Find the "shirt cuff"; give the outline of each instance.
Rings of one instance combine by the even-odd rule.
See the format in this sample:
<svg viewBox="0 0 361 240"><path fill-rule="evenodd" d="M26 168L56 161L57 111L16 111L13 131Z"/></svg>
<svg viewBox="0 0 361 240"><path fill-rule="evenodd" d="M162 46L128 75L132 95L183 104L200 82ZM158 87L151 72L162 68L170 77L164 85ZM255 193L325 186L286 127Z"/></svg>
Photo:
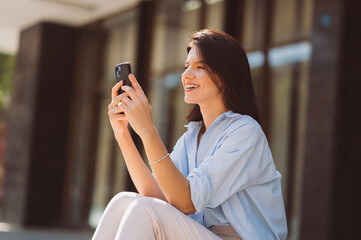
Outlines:
<svg viewBox="0 0 361 240"><path fill-rule="evenodd" d="M190 186L191 195L191 199L195 207L196 211L196 213L201 212L203 211L207 204L208 195L210 191L210 186L206 171L200 168L196 168L191 171L187 178L189 182Z"/></svg>

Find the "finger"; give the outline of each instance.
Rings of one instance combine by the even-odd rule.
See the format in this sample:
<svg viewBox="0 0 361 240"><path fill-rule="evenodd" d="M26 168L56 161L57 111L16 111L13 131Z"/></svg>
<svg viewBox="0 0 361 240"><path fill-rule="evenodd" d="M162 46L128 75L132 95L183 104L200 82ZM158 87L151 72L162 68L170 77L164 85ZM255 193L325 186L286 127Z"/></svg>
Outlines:
<svg viewBox="0 0 361 240"><path fill-rule="evenodd" d="M115 107L108 110L109 115L110 114L118 114L123 112L123 110L119 107Z"/></svg>
<svg viewBox="0 0 361 240"><path fill-rule="evenodd" d="M118 121L127 120L127 118L125 114L109 114L109 116L110 120L114 121Z"/></svg>
<svg viewBox="0 0 361 240"><path fill-rule="evenodd" d="M132 87L130 87L125 85L121 87L121 89L128 93L130 97L134 102L134 100L136 101L138 97L138 96Z"/></svg>
<svg viewBox="0 0 361 240"><path fill-rule="evenodd" d="M128 98L124 98L123 101L118 103L118 108L120 108L125 115L127 111L128 111L129 107L124 101L124 99L126 99L125 101L129 100L128 104L129 103L131 103L131 100Z"/></svg>
<svg viewBox="0 0 361 240"><path fill-rule="evenodd" d="M114 113L119 113L117 114L122 113L123 113L123 109L120 107L115 107L114 109Z"/></svg>
<svg viewBox="0 0 361 240"><path fill-rule="evenodd" d="M138 94L141 95L139 94L144 94L144 93L140 85L133 74L129 74L128 79L129 77L130 82L131 82L133 87Z"/></svg>
<svg viewBox="0 0 361 240"><path fill-rule="evenodd" d="M125 92L115 97L112 101L108 106L108 110L109 110L117 106L118 103L122 101L123 98L129 96L129 94Z"/></svg>
<svg viewBox="0 0 361 240"><path fill-rule="evenodd" d="M113 100L117 95L118 97L118 92L121 87L124 83L122 79L121 81L116 84L112 89L112 93L111 96Z"/></svg>
<svg viewBox="0 0 361 240"><path fill-rule="evenodd" d="M116 104L122 101L124 97L128 97L130 95L126 92L123 92L123 93L115 97L114 101Z"/></svg>
<svg viewBox="0 0 361 240"><path fill-rule="evenodd" d="M132 103L132 102L128 97L124 97L122 101L118 103L118 107L123 108L124 106L129 107Z"/></svg>

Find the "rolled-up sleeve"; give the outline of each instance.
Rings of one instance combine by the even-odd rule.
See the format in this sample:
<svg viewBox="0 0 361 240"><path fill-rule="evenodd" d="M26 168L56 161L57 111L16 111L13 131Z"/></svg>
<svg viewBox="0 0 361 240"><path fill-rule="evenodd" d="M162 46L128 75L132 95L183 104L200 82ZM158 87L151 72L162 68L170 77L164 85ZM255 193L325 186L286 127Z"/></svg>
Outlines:
<svg viewBox="0 0 361 240"><path fill-rule="evenodd" d="M233 130L230 134L219 141L217 148L211 156L205 158L198 167L193 169L187 177L190 184L191 194L191 198L197 211L201 212L206 208L214 208L220 205L234 194L240 191L250 185L256 183L260 174L264 169L271 166L273 162L264 163L268 158L264 156L267 152L268 148L264 146L267 142L263 133L259 126L255 124L250 123L241 126Z"/></svg>

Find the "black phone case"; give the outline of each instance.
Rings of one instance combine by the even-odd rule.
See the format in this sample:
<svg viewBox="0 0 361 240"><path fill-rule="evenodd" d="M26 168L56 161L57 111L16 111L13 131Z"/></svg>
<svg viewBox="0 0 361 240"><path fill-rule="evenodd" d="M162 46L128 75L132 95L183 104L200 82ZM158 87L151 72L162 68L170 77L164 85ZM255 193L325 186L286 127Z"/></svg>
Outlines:
<svg viewBox="0 0 361 240"><path fill-rule="evenodd" d="M123 80L125 86L126 85L131 86L131 84L128 76L131 72L131 66L129 62L126 62L118 64L115 66L115 70L116 82L121 82L119 81ZM118 94L118 95L124 92L123 90L119 89Z"/></svg>

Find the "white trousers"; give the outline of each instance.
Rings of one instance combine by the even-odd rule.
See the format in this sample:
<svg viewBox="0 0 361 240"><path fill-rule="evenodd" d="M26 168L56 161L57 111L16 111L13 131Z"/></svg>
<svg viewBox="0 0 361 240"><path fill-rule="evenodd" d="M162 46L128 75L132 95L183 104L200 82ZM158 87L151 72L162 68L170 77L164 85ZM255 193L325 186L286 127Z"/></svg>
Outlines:
<svg viewBox="0 0 361 240"><path fill-rule="evenodd" d="M155 239L160 240L197 240L218 240L222 239L196 221L181 212L170 204L158 199L142 196L136 193L127 192L123 192L118 194L110 201L103 214L93 236L92 240L149 240Z"/></svg>

